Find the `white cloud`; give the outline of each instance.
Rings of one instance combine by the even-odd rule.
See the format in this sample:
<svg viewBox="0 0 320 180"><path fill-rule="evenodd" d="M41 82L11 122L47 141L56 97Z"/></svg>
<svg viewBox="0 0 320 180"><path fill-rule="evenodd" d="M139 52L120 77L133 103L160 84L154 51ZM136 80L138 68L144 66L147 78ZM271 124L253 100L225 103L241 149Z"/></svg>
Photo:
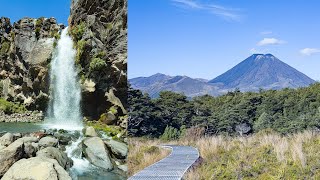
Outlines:
<svg viewBox="0 0 320 180"><path fill-rule="evenodd" d="M259 33L262 35L269 35L273 33L272 31L263 31Z"/></svg>
<svg viewBox="0 0 320 180"><path fill-rule="evenodd" d="M286 43L287 42L274 38L264 38L264 39L258 42L257 44L258 46L273 45L277 45Z"/></svg>
<svg viewBox="0 0 320 180"><path fill-rule="evenodd" d="M191 0L172 0L172 1L177 3L181 5L184 5L191 8L199 9L203 8L199 5L197 5L199 4Z"/></svg>
<svg viewBox="0 0 320 180"><path fill-rule="evenodd" d="M239 9L228 8L226 7L214 4L205 4L198 1L192 0L170 0L178 7L190 8L192 9L203 10L213 14L227 20L232 21L240 21L241 19L241 15L238 13Z"/></svg>
<svg viewBox="0 0 320 180"><path fill-rule="evenodd" d="M312 55L316 53L320 53L320 49L314 48L303 48L305 49L301 49L300 52L301 54L309 56Z"/></svg>

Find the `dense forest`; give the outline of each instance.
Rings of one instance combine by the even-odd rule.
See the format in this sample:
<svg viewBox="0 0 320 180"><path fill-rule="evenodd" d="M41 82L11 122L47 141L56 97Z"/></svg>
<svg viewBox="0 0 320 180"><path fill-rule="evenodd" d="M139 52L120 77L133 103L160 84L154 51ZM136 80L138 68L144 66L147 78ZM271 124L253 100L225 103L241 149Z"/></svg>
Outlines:
<svg viewBox="0 0 320 180"><path fill-rule="evenodd" d="M173 139L184 133L186 129L195 128L203 129L203 134L210 135L241 135L253 133L267 129L275 131L284 134L298 132L307 129L318 129L320 126L320 83L316 83L308 87L295 89L269 90L261 90L258 92L241 92L237 90L218 97L214 97L207 95L194 98L190 100L184 95L168 91L161 92L159 98L151 99L148 94L144 94L139 90L129 88L128 92L129 114L130 112L128 130L129 135L139 137L143 136L154 137L158 137L171 134L169 138Z"/></svg>

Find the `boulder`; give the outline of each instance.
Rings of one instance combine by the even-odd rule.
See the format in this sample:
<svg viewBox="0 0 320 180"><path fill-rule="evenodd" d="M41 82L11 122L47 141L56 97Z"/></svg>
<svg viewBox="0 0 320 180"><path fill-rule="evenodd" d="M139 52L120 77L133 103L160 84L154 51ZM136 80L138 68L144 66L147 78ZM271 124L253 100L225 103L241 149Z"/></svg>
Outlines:
<svg viewBox="0 0 320 180"><path fill-rule="evenodd" d="M42 149L36 153L36 156L39 157L44 157L53 159L57 160L58 163L64 168L69 168L71 167L73 163L71 159L69 158L65 152L63 152L57 148L51 147L47 147L43 149Z"/></svg>
<svg viewBox="0 0 320 180"><path fill-rule="evenodd" d="M97 137L98 135L95 130L92 126L88 126L85 131L85 136L92 137Z"/></svg>
<svg viewBox="0 0 320 180"><path fill-rule="evenodd" d="M95 84L96 86L95 81L94 83L92 79L85 79L84 83L83 81L81 88L82 86L82 91L85 92L91 93L95 92Z"/></svg>
<svg viewBox="0 0 320 180"><path fill-rule="evenodd" d="M33 65L37 65L46 64L48 59L52 58L51 57L52 51L53 53L54 47L53 49L54 38L42 38L37 41L29 54L29 55L26 61Z"/></svg>
<svg viewBox="0 0 320 180"><path fill-rule="evenodd" d="M34 157L32 158L26 159L22 159L17 162L6 172L1 180L71 180L71 178L67 172L63 169L55 159L52 159L44 157Z"/></svg>
<svg viewBox="0 0 320 180"><path fill-rule="evenodd" d="M33 145L31 142L26 142L28 143L24 143L24 157L28 158L33 157L36 155L36 151L39 150L34 146Z"/></svg>
<svg viewBox="0 0 320 180"><path fill-rule="evenodd" d="M0 139L0 145L4 146L8 146L9 145L13 142L14 138L13 134L9 133L7 133L3 135Z"/></svg>
<svg viewBox="0 0 320 180"><path fill-rule="evenodd" d="M105 113L103 113L100 117L99 121L100 121L108 125L111 125L115 123L116 117L113 113L109 112Z"/></svg>
<svg viewBox="0 0 320 180"><path fill-rule="evenodd" d="M24 144L23 139L22 141L21 138L15 141L7 147L1 150L0 151L0 177L3 176L5 172L7 172L10 167L17 161L23 157L24 153Z"/></svg>
<svg viewBox="0 0 320 180"><path fill-rule="evenodd" d="M110 157L109 152L104 143L99 137L92 137L84 139L83 143L84 147L84 154L87 159L94 165L102 168L107 170L111 170L113 169L113 165Z"/></svg>
<svg viewBox="0 0 320 180"><path fill-rule="evenodd" d="M58 144L58 140L56 138L47 136L45 137L44 137L39 140L39 144L40 148L51 147L56 147Z"/></svg>
<svg viewBox="0 0 320 180"><path fill-rule="evenodd" d="M105 143L110 149L112 153L113 154L118 158L123 159L127 157L128 151L128 145L124 143L113 140L108 140L106 141L105 142Z"/></svg>

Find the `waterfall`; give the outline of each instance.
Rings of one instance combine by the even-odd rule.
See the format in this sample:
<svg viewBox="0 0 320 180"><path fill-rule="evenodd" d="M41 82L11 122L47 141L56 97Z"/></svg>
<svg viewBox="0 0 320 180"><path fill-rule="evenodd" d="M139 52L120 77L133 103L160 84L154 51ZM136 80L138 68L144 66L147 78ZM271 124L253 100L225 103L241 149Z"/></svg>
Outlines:
<svg viewBox="0 0 320 180"><path fill-rule="evenodd" d="M76 69L74 64L76 52L73 48L73 42L71 38L68 34L68 27L62 30L61 37L58 41L55 51L53 54L53 59L50 64L50 96L51 98L49 104L47 116L47 121L51 128L64 129L70 130L75 129L80 129L83 127L82 122L81 109L80 111L81 90L80 85L78 81Z"/></svg>

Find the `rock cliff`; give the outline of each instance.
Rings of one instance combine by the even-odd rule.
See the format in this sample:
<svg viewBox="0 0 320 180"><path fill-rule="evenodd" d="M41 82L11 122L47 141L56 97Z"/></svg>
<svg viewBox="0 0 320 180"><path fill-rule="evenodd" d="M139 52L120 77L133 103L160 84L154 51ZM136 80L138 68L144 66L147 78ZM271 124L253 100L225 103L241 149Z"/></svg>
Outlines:
<svg viewBox="0 0 320 180"><path fill-rule="evenodd" d="M111 113L117 117L126 115L127 99L127 11L127 1L123 0L94 0L90 1L84 0L73 0L69 19L70 33L72 35L77 51L77 56L76 60L83 89L83 112L85 116L95 119L109 117ZM115 122L117 126L122 122ZM122 120L127 118L118 118Z"/></svg>
<svg viewBox="0 0 320 180"><path fill-rule="evenodd" d="M29 110L45 110L49 98L48 93L49 89L48 88L48 65L51 59L55 44L59 36L59 32L64 26L61 24L57 24L57 21L53 18L40 18L36 19L32 18L24 18L12 24L11 23L9 18L1 17L0 22L0 97L10 101L23 103Z"/></svg>

